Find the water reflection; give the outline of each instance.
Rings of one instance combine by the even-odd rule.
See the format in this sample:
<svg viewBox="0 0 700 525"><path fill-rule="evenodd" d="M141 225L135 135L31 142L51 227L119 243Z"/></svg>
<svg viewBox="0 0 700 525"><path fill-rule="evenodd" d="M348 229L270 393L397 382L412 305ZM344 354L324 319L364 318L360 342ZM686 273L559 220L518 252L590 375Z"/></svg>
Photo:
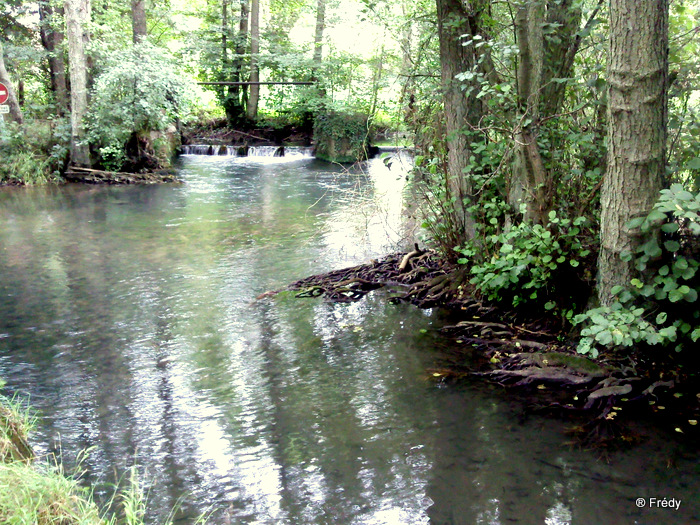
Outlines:
<svg viewBox="0 0 700 525"><path fill-rule="evenodd" d="M410 239L410 232L401 225L403 176L377 161L355 170L331 169L310 159L188 157L183 160L184 185L137 187L80 187L12 189L0 193L0 373L8 379L10 390L25 393L42 413L36 444L42 452L61 449L67 463L73 465L80 449L94 447L83 467L106 499L110 484L135 462L144 466L151 484L149 507L150 521L158 524L179 501L178 520L188 524L202 510L212 509L215 523L541 523L664 522L668 514L635 508L634 497L669 496L688 501L673 517L689 523L697 517L698 466L673 446L652 440L642 450L602 465L592 453L567 449L560 422L528 416L498 393L471 387L436 388L425 376L443 343L433 329L441 324L439 313L389 305L380 292L349 306L282 296L273 302L254 302L256 295L310 274L364 261ZM675 455L679 470L664 471L668 455Z"/></svg>

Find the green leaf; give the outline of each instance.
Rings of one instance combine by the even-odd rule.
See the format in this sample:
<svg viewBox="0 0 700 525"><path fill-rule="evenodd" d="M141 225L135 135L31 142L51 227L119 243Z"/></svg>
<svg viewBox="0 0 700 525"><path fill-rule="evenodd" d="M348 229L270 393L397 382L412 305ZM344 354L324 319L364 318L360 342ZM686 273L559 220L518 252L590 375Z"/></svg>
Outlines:
<svg viewBox="0 0 700 525"><path fill-rule="evenodd" d="M671 341L675 341L677 336L676 326L669 326L659 330L659 335L662 337Z"/></svg>
<svg viewBox="0 0 700 525"><path fill-rule="evenodd" d="M668 317L666 312L662 312L658 314L656 318L656 323L660 325L665 323Z"/></svg>
<svg viewBox="0 0 700 525"><path fill-rule="evenodd" d="M624 262L628 262L632 260L633 256L633 255L631 252L627 251L620 253L620 260L622 260Z"/></svg>
<svg viewBox="0 0 700 525"><path fill-rule="evenodd" d="M640 279L636 278L635 278L630 281L630 284L636 288L640 289L643 288L644 284Z"/></svg>
<svg viewBox="0 0 700 525"><path fill-rule="evenodd" d="M572 260L574 259L570 260L570 265L575 268L576 267L578 267L580 263L576 260Z"/></svg>
<svg viewBox="0 0 700 525"><path fill-rule="evenodd" d="M644 217L637 217L627 222L626 227L629 229L636 229L640 227L643 223L645 219Z"/></svg>
<svg viewBox="0 0 700 525"><path fill-rule="evenodd" d="M680 248L680 243L674 240L670 240L665 242L664 243L664 247L670 252L675 252L679 250Z"/></svg>
<svg viewBox="0 0 700 525"><path fill-rule="evenodd" d="M681 289L672 289L674 290L670 290L668 294L668 298L670 302L677 302L684 298L684 293L679 290Z"/></svg>
<svg viewBox="0 0 700 525"><path fill-rule="evenodd" d="M691 334L691 339L693 342L697 342L700 338L700 328L695 328Z"/></svg>
<svg viewBox="0 0 700 525"><path fill-rule="evenodd" d="M597 341L601 344L606 346L613 342L613 338L612 333L609 331L602 331L595 335L596 342Z"/></svg>
<svg viewBox="0 0 700 525"><path fill-rule="evenodd" d="M671 234L677 232L679 228L679 225L675 222L671 222L663 225L661 228L663 232Z"/></svg>

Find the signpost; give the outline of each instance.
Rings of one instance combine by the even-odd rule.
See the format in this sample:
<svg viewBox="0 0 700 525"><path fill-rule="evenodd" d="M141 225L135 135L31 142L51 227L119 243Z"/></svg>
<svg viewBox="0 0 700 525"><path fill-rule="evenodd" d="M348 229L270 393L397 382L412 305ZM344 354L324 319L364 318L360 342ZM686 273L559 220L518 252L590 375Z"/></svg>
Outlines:
<svg viewBox="0 0 700 525"><path fill-rule="evenodd" d="M0 115L9 113L10 108L9 105L3 105L8 100L9 96L9 90L5 84L0 83Z"/></svg>
<svg viewBox="0 0 700 525"><path fill-rule="evenodd" d="M9 96L9 91L8 87L4 84L0 82L0 104L3 104L8 100Z"/></svg>

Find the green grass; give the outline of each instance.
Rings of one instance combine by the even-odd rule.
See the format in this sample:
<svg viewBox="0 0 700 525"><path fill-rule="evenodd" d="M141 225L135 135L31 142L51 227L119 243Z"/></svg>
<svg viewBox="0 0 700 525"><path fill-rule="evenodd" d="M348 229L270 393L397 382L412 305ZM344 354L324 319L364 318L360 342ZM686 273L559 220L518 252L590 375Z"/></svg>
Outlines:
<svg viewBox="0 0 700 525"><path fill-rule="evenodd" d="M52 467L48 465L33 464L25 461L14 461L0 466L0 522L9 525L50 524L71 525L106 524L87 489L80 487L75 480L65 476L59 467Z"/></svg>
<svg viewBox="0 0 700 525"><path fill-rule="evenodd" d="M55 462L37 460L27 439L36 421L30 410L16 400L0 395L0 524L7 525L143 525L146 514L146 504L147 498L137 466L132 466L120 480L111 501L105 507L115 509L112 514L100 509L94 501L91 489L81 486L75 476L66 475L61 465ZM171 525L178 505L165 520L163 525ZM205 524L208 517L205 512L195 523ZM80 454L78 464L87 456L89 450ZM5 385L0 378L0 390Z"/></svg>

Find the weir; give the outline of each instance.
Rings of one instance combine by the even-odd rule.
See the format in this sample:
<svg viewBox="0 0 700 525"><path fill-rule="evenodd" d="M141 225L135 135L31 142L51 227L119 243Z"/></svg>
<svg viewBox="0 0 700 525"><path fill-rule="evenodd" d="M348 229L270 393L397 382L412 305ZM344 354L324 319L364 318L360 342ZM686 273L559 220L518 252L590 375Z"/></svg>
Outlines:
<svg viewBox="0 0 700 525"><path fill-rule="evenodd" d="M185 145L181 146L181 154L186 155L230 156L247 157L311 157L313 153L313 147L285 146L240 146L222 145L198 144L196 145Z"/></svg>

